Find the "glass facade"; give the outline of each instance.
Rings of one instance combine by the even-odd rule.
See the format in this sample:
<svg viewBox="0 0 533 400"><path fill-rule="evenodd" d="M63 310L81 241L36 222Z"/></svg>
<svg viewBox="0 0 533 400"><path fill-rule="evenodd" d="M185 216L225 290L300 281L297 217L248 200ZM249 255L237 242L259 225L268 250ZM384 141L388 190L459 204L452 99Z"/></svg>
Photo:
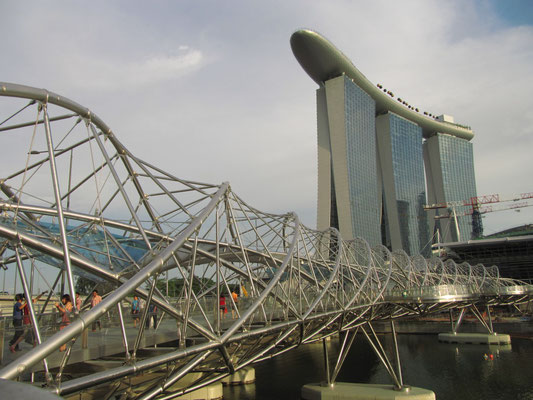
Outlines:
<svg viewBox="0 0 533 400"><path fill-rule="evenodd" d="M344 77L345 109L346 155L352 224L353 237L362 237L372 245L381 244L380 222L381 205L379 200L376 144L375 129L375 102L372 98L349 79Z"/></svg>
<svg viewBox="0 0 533 400"><path fill-rule="evenodd" d="M383 244L393 250L402 249L411 256L421 254L427 257L431 255L431 240L435 224L444 223L441 219L434 221L422 207L429 202L445 202L469 199L476 194L472 145L469 141L445 134L435 134L424 141L422 128L414 122L392 113L376 115L376 103L369 95L345 75L330 79L318 93L319 129L319 180L323 181L322 190L319 194L318 220L322 227L332 226L340 230L345 239L361 237L372 245ZM462 240L470 239L472 230L471 217L459 217L459 229ZM453 242L456 235L445 229ZM429 166L425 172L425 161ZM327 189L328 194L321 197Z"/></svg>
<svg viewBox="0 0 533 400"><path fill-rule="evenodd" d="M428 256L430 252L429 228L426 215L423 206L426 202L426 196L424 172L422 130L418 125L389 112L389 121L393 179L396 198L396 203L402 246L405 252L410 255L422 254ZM390 190L384 187L385 196L390 195Z"/></svg>
<svg viewBox="0 0 533 400"><path fill-rule="evenodd" d="M466 140L452 136L443 134L438 134L438 141L442 174L444 194L446 202L468 200L472 197L477 196L474 170L473 149L472 143ZM468 215L457 217L461 241L470 240L472 235L472 217ZM456 207L456 213L461 213L469 210L469 207ZM459 240L453 229L451 233L454 240ZM455 227L453 221L450 221L452 227Z"/></svg>

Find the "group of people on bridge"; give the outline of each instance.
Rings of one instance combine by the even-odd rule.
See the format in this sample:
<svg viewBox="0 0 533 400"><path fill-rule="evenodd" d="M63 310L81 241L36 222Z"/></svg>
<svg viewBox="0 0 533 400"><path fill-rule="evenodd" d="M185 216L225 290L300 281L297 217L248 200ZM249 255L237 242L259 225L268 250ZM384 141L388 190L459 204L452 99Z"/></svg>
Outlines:
<svg viewBox="0 0 533 400"><path fill-rule="evenodd" d="M140 316L146 305L145 301L143 299L139 299L138 296L134 296L131 305L131 312L134 324L134 327L137 327L137 324L140 323ZM157 326L158 318L157 311L158 313L157 306L151 301L148 307L148 312L147 317L145 322L145 326L147 329L151 326L155 329Z"/></svg>
<svg viewBox="0 0 533 400"><path fill-rule="evenodd" d="M15 303L13 306L13 320L14 334L9 343L9 348L12 353L21 350L19 344L23 341L35 347L37 343L35 334L30 314L30 309L25 294L20 293L15 295ZM61 317L59 324L59 329L62 330L70 324L73 312L75 312L70 294L63 294L59 302L54 304ZM98 290L94 289L84 303L90 303L90 307L93 308L102 301L102 297L98 294ZM80 311L84 305L80 293L76 292L75 302L77 311ZM92 325L92 331L95 332L97 327L101 331L101 324L100 320L95 320ZM31 300L34 305L48 291L45 291L40 294ZM61 352L66 349L66 345L60 347Z"/></svg>
<svg viewBox="0 0 533 400"><path fill-rule="evenodd" d="M37 343L36 337L30 314L30 309L28 305L28 301L23 293L20 293L15 296L15 303L13 306L13 322L14 334L9 343L9 350L14 353L21 350L19 344L23 341L35 347ZM74 314L87 307L93 308L102 301L102 297L99 295L98 290L94 289L84 302L79 292L76 292L74 303L69 294L62 294L60 301L54 304L60 316L57 322L60 331L69 325ZM243 286L231 291L231 299L226 300L226 295L221 293L219 299L219 307L220 319L226 319L226 314L230 308L233 320L239 316L238 304L239 300L238 291L247 298L248 294ZM140 323L140 319L143 312L146 307L146 302L137 296L134 296L131 305L131 312L134 328ZM151 301L148 306L147 315L145 321L145 328L148 329L151 327L156 328L158 323L158 310L156 305ZM92 323L91 329L94 333L98 327L99 332L103 328L99 318ZM30 301L34 304L40 300L48 291L44 291ZM66 345L60 347L61 352L66 349Z"/></svg>
<svg viewBox="0 0 533 400"><path fill-rule="evenodd" d="M226 315L228 312L227 304L226 299L224 293L221 293L219 299L219 303L220 319L225 319ZM238 301L239 297L235 290L234 289L231 293L232 304L231 311L233 320L234 319L238 316Z"/></svg>

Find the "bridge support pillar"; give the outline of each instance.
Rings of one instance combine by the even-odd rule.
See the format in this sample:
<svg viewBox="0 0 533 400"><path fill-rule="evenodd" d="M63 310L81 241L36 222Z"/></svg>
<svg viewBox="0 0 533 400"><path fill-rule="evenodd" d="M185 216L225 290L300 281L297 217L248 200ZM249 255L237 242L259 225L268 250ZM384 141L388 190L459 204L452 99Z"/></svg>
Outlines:
<svg viewBox="0 0 533 400"><path fill-rule="evenodd" d="M306 385L302 388L301 397L306 400L364 400L424 400L436 400L435 393L429 390L420 388L403 386L402 390L395 390L393 385L368 384L348 383L343 383L339 382L331 385L311 384Z"/></svg>
<svg viewBox="0 0 533 400"><path fill-rule="evenodd" d="M402 374L394 321L391 317L390 322L394 348L394 363L389 359L384 348L370 322L366 322L367 331L363 325L356 328L353 332L347 331L342 334L343 340L335 367L331 373L325 339L323 339L324 349L325 366L327 381L319 384L310 384L303 386L301 393L302 399L309 400L390 400L401 399L424 400L435 400L435 393L426 389L411 387L404 384ZM394 385L348 383L334 382L338 374L359 329L361 331L393 380Z"/></svg>
<svg viewBox="0 0 533 400"><path fill-rule="evenodd" d="M86 349L89 347L88 340L88 328L87 328L83 330L82 335L82 349Z"/></svg>
<svg viewBox="0 0 533 400"><path fill-rule="evenodd" d="M492 319L489 306L486 306L486 313L487 321L485 317L474 304L468 307L468 308L486 330L488 331L484 333L459 333L458 330L465 314L466 308L462 309L456 322L454 324L453 313L450 309L450 319L452 332L446 333L440 333L438 336L438 340L446 343L469 344L493 344L498 345L511 343L510 335L506 334L499 334L493 331Z"/></svg>
<svg viewBox="0 0 533 400"><path fill-rule="evenodd" d="M217 400L223 398L223 393L222 384L218 383L215 383L180 396L179 397L180 400Z"/></svg>
<svg viewBox="0 0 533 400"><path fill-rule="evenodd" d="M490 333L463 333L452 332L448 333L440 333L438 336L438 341L447 343L468 344L493 344L497 345L506 344L510 344L511 340L510 335L506 334Z"/></svg>

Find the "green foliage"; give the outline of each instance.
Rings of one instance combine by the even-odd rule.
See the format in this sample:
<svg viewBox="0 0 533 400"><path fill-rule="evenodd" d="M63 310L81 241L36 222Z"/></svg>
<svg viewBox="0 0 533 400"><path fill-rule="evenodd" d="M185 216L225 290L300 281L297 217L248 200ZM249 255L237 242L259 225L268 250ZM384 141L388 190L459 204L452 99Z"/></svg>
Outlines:
<svg viewBox="0 0 533 400"><path fill-rule="evenodd" d="M84 277L80 276L76 279L75 287L75 291L80 293L80 295L88 295L93 291L91 290L97 289L100 295L107 293L115 289L115 286L110 283L104 282L99 283Z"/></svg>
<svg viewBox="0 0 533 400"><path fill-rule="evenodd" d="M173 278L168 280L168 293L170 297L182 297L184 292L189 288L184 288L185 283L184 279L180 278ZM198 294L203 292L216 285L212 279L199 277L195 277L193 281L192 287L194 292ZM159 279L156 285L159 290L164 294L166 294L166 279Z"/></svg>
<svg viewBox="0 0 533 400"><path fill-rule="evenodd" d="M75 285L75 290L82 295L89 295L96 285L96 287L101 294L114 289L108 284L98 284L97 286L95 281L79 276ZM168 293L170 297L183 297L185 292L184 286L185 282L183 278L173 278L168 280ZM200 277L195 277L193 281L193 291L198 294L203 292L215 286L215 282L212 279ZM157 282L156 286L161 293L166 294L166 280L160 277ZM239 293L239 284L229 284L230 291L234 290ZM223 287L222 292L226 295L230 295Z"/></svg>
<svg viewBox="0 0 533 400"><path fill-rule="evenodd" d="M82 295L89 295L95 286L96 284L95 282L88 279L80 276L77 280L75 286L75 291L80 293Z"/></svg>

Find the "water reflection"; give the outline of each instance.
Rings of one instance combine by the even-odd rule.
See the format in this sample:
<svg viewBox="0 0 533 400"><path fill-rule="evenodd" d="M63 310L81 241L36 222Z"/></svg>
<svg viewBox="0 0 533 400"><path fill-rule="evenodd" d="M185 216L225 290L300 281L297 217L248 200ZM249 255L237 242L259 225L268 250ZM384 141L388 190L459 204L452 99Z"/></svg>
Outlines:
<svg viewBox="0 0 533 400"><path fill-rule="evenodd" d="M230 386L224 389L224 399L256 399L256 384L250 384L246 385ZM262 397L257 397L260 398Z"/></svg>
<svg viewBox="0 0 533 400"><path fill-rule="evenodd" d="M438 400L456 399L481 400L533 399L533 340L513 339L513 344L502 346L474 345L462 345L439 343L435 335L400 335L398 339L404 380L406 384L433 390L436 394ZM303 384L325 381L324 363L321 343L307 345L287 353L280 357L256 365L256 384L224 388L224 395L227 400L243 399L247 400L284 399L300 399L300 391ZM391 383L391 379L369 346L362 337L357 337L337 380L343 382L376 383ZM340 345L337 339L332 339L328 345L331 362L335 363L336 351ZM387 351L392 351L392 338L388 336L380 336Z"/></svg>

